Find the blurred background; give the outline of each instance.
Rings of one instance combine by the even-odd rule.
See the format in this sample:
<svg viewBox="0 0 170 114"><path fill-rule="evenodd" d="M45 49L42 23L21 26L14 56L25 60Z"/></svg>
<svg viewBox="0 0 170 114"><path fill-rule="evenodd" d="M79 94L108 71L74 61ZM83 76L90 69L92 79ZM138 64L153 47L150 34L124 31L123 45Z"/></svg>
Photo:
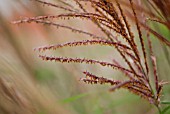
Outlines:
<svg viewBox="0 0 170 114"><path fill-rule="evenodd" d="M34 48L41 46L52 44L57 44L72 41L87 39L92 39L87 36L79 34L73 33L71 31L63 29L57 29L53 27L46 26L33 23L29 24L23 24L15 25L10 23L21 18L42 15L48 15L52 14L56 15L64 12L64 11L50 7L28 0L0 0L0 74L0 114L157 114L157 109L146 101L137 96L132 94L126 90L122 89L111 93L107 90L111 87L108 85L89 85L79 81L79 78L83 77L82 71L87 71L92 72L97 75L115 79L120 79L124 78L123 74L114 70L94 65L58 63L50 62L45 62L38 58L38 53L34 51ZM73 57L88 58L106 61L110 61L114 58L120 62L123 62L116 51L109 47L91 46L84 47L78 47L58 49L56 52L49 52L50 55L54 55L66 57ZM152 36L154 52L157 58L158 71L160 80L169 81L170 79L170 48L165 46ZM57 20L58 23L67 24L67 25L97 34L103 34L90 22L83 22L79 20L67 21ZM160 24L155 24L157 30L168 38L170 39L170 33L167 28ZM164 96L162 98L163 100L170 101L170 85L165 85L163 92ZM50 1L62 5L58 0Z"/></svg>

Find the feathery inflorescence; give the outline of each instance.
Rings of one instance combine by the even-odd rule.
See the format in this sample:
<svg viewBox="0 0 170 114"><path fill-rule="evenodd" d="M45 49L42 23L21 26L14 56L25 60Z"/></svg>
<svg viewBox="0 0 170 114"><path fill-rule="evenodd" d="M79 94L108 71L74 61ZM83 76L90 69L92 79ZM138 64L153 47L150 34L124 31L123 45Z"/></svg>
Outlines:
<svg viewBox="0 0 170 114"><path fill-rule="evenodd" d="M118 70L128 77L128 80L124 81L116 80L112 80L102 77L97 76L88 72L89 71L83 72L85 75L85 77L80 79L80 80L86 83L95 84L109 84L114 87L111 87L110 92L120 88L124 88L135 94L140 96L158 107L159 106L161 94L163 83L158 81L158 75L156 65L156 59L153 53L150 39L148 36L148 41L150 52L149 56L151 57L151 61L153 66L154 75L155 87L151 87L149 75L150 70L148 66L147 55L145 48L145 44L143 38L142 31L142 27L150 33L155 35L162 41L166 44L170 46L170 42L149 27L138 19L136 5L133 0L129 0L124 2L117 0L113 0L113 2L110 0L71 0L76 4L79 9L76 9L71 5L65 1L60 0L61 3L63 3L63 6L41 0L31 0L51 7L62 9L69 13L65 13L58 15L49 15L33 17L26 18L13 22L14 24L27 23L32 23L43 24L59 28L64 28L72 31L73 32L83 34L88 36L92 38L92 40L87 40L70 42L62 44L58 44L36 48L34 49L42 52L49 50L57 50L58 48L71 47L94 45L108 46L112 47L117 50L117 51L128 66L128 69L115 60L114 59L112 63L89 59L81 58L58 57L54 57L40 54L39 57L43 60L48 61L52 61L64 63L74 63L97 64L106 67L110 67L114 69ZM64 19L62 20L69 19L78 18L84 20L89 20L93 22L106 36L99 36L92 33L75 28L71 27L67 25L62 25L53 21L53 20ZM138 33L138 37L135 37L130 26L130 23L127 18L128 18L123 8L122 9L122 4L126 5L127 1L132 12L130 18L133 18L135 24L137 28ZM140 54L139 46L134 40L139 38L142 54ZM90 4L93 11L89 11L85 6L86 4ZM167 21L169 21L169 14L170 13L166 12L162 14L166 17ZM155 3L159 8L159 4L156 1L152 0L151 4ZM119 37L116 37L115 34L119 35ZM155 94L153 90L157 90ZM161 11L166 10L161 8ZM159 19L157 22L161 22ZM148 14L150 15L154 13Z"/></svg>

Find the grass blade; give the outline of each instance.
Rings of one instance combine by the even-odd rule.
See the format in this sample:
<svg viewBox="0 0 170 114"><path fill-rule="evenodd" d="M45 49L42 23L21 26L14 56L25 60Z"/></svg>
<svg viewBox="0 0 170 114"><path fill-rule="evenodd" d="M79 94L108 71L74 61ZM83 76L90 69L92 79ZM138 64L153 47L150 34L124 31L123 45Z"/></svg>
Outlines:
<svg viewBox="0 0 170 114"><path fill-rule="evenodd" d="M87 96L89 94L87 93L83 93L81 94L77 94L79 95L72 96L63 100L62 99L62 103L69 103L77 100L82 98L83 97Z"/></svg>

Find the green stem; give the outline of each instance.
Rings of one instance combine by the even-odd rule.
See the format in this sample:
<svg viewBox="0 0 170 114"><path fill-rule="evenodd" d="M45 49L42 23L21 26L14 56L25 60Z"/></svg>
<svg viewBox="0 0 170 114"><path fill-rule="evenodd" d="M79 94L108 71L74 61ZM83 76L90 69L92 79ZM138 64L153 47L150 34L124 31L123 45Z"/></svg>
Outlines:
<svg viewBox="0 0 170 114"><path fill-rule="evenodd" d="M156 105L157 108L159 112L159 114L162 114L161 109L160 107Z"/></svg>

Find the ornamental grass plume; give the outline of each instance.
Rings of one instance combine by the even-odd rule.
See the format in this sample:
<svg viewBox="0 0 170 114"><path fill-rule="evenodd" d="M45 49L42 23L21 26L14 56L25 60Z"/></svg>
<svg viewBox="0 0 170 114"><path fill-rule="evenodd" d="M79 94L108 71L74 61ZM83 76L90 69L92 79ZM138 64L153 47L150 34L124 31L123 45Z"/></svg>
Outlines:
<svg viewBox="0 0 170 114"><path fill-rule="evenodd" d="M98 76L87 71L82 72L86 77L79 79L82 81L89 84L110 84L111 86L110 91L114 91L117 89L124 88L146 100L157 107L161 114L161 101L162 91L163 85L167 83L159 80L157 69L156 60L152 47L152 43L150 39L150 34L152 34L167 46L170 46L170 42L164 37L160 34L149 27L146 23L147 19L154 21L164 24L170 29L169 23L170 17L169 8L170 1L166 5L164 0L146 0L145 3L150 5L149 9L150 8L156 12L150 11L145 7L139 4L140 10L137 8L138 4L133 0L126 0L128 1L120 0L72 0L70 1L76 3L76 8L64 0L57 0L64 5L59 5L49 2L42 0L31 0L34 2L56 8L61 9L68 12L57 15L48 15L24 18L20 20L13 21L14 24L33 23L42 24L70 30L75 33L84 34L91 38L91 40L87 40L70 42L62 44L58 44L46 46L35 48L35 51L41 52L38 57L45 61L52 61L64 63L76 63L95 64L100 65L104 67L109 67L119 71L123 73L128 78L126 81L116 80L112 80L105 78L102 76ZM94 45L109 46L115 49L120 55L128 67L125 67L120 63L114 59L113 62L108 62L90 59L82 58L60 57L47 55L43 55L43 52L50 50L56 50L59 48L70 47L87 46L89 45ZM54 20L62 19L64 20L78 18L84 20L89 20L93 22L106 36L102 36L78 29L68 25L63 25L59 23L54 22ZM151 86L151 76L148 74L153 71L154 73L154 86ZM129 18L132 22L136 26L137 36L135 36ZM142 10L146 18L139 19L138 14ZM85 6L90 3L91 11ZM142 31L147 31L147 36L144 35ZM149 48L149 52L146 51L146 46L150 47ZM136 43L135 39L139 39L139 44ZM152 70L149 66L150 61L152 64ZM147 43L144 43L144 36L147 40ZM124 7L129 8L126 11ZM151 59L147 59L148 56ZM159 11L156 9L159 8Z"/></svg>

